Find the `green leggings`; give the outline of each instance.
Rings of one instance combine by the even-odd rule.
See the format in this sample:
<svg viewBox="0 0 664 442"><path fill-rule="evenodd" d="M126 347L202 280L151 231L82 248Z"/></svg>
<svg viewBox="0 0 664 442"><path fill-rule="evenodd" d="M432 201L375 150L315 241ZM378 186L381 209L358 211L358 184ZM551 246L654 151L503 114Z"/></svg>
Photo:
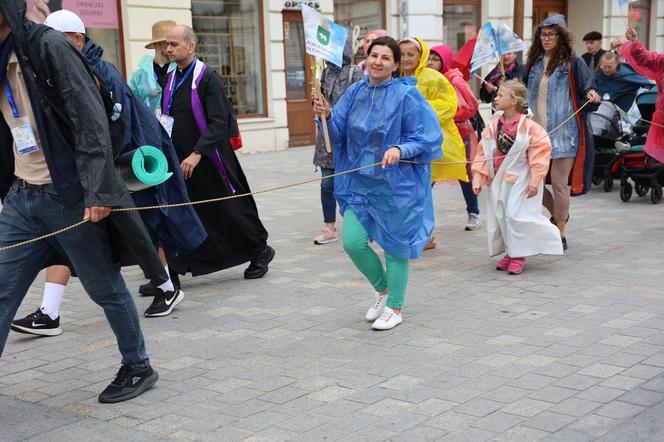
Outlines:
<svg viewBox="0 0 664 442"><path fill-rule="evenodd" d="M380 259L368 243L368 234L353 211L349 209L344 212L343 235L343 243L344 249L355 265L369 281L376 291L380 292L387 288L389 293L387 304L389 308L402 308L409 276L409 263L407 259L396 258L385 253L386 263L386 270L384 269Z"/></svg>

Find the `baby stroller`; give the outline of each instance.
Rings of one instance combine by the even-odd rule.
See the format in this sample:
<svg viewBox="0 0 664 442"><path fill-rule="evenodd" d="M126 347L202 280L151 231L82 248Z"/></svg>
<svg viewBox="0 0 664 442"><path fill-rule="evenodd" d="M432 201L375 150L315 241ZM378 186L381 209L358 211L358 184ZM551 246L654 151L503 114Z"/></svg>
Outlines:
<svg viewBox="0 0 664 442"><path fill-rule="evenodd" d="M624 125L619 108L609 100L608 96L600 104L597 110L590 114L590 123L594 141L595 149L595 154L594 167L592 181L594 185L598 185L603 182L603 187L606 192L610 192L613 187L614 176L612 172L612 168L618 158L618 151L616 148L616 141L621 141L627 139L631 130L628 126L623 130Z"/></svg>
<svg viewBox="0 0 664 442"><path fill-rule="evenodd" d="M613 168L620 176L620 197L623 202L628 202L632 195L632 184L628 181L631 179L634 183L634 189L638 196L646 196L650 190L652 204L658 204L662 198L662 185L664 185L664 165L649 157L644 151L645 139L651 123L640 121L634 127L634 135L629 139L630 150L620 154ZM655 108L657 93L654 89L639 94L636 99L637 105L643 119L651 121Z"/></svg>

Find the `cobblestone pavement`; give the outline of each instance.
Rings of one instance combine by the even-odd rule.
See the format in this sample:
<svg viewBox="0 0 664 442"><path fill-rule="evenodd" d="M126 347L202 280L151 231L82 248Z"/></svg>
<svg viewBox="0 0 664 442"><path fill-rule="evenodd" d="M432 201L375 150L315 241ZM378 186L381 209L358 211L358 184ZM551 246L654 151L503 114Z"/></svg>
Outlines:
<svg viewBox="0 0 664 442"><path fill-rule="evenodd" d="M311 241L322 225L317 184L258 196L257 201L277 256L266 279L245 282L241 267L197 279L183 278L186 299L169 318L142 320L153 365L162 376L156 387L135 400L115 405L101 405L96 398L118 369L119 355L101 310L88 299L76 280L68 289L62 313L63 336L37 339L12 333L0 363L0 440L106 440L279 440L510 441L662 440L664 436L664 302L663 204L656 206L644 197L622 204L617 191L607 194L599 189L584 197L573 199L568 235L570 248L565 257L539 257L528 260L526 273L514 277L494 270L495 259L486 257L486 231L464 232L465 214L461 190L454 184L435 188L438 247L413 264L403 324L390 332L374 332L363 318L372 291L344 253L340 243L316 247ZM314 177L310 148L241 157L253 189ZM40 301L41 281L32 287L18 314L32 313ZM124 275L134 291L142 281L140 272L129 268ZM150 299L136 297L140 310L146 308Z"/></svg>

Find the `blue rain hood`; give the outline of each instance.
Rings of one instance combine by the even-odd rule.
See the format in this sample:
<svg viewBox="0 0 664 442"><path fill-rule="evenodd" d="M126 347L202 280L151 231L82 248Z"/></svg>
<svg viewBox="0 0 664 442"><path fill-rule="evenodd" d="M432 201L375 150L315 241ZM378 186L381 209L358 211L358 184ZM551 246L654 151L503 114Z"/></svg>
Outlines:
<svg viewBox="0 0 664 442"><path fill-rule="evenodd" d="M374 86L367 75L363 80L352 85L333 109L328 124L331 141L334 146L335 169L337 173L382 161L385 151L394 146L398 146L402 152L401 158L426 163L442 157L442 134L436 115L431 107L415 87L417 80L413 78L395 78ZM399 163L383 170L380 165L335 178L335 195L342 214L348 209L353 210L368 233L371 240L377 242L390 256L406 259L413 259L419 256L430 239L434 225L434 218L430 180L431 169L429 164Z"/></svg>

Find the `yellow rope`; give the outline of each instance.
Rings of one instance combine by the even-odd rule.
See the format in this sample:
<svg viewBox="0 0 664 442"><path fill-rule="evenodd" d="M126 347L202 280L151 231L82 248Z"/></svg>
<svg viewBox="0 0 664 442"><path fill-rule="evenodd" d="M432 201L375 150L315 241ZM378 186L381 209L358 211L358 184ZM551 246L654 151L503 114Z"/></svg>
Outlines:
<svg viewBox="0 0 664 442"><path fill-rule="evenodd" d="M371 164L348 170L323 177L318 177L298 182L282 185L275 186L257 191L197 201L179 203L138 207L118 208L111 209L111 212L123 212L151 210L192 206L212 203L277 191L304 185L336 177L374 167L383 163L381 161ZM0 252L13 249L56 236L85 224L88 220L83 220L69 226L41 236L6 246L0 247ZM442 164L465 164L477 162L483 162L489 160L473 161L451 162L437 162L423 163L406 160L401 160L399 162L415 164ZM591 102L587 101L584 105L562 123L551 131L550 134L556 131L579 113L583 108ZM526 149L522 149L519 151L511 151L499 158L517 154ZM546 137L542 137L538 142Z"/></svg>
<svg viewBox="0 0 664 442"><path fill-rule="evenodd" d="M73 229L78 227L84 224L90 220L86 219L66 227L44 235L24 241L13 244L8 246L0 247L0 252L9 250L17 248L46 239L53 237Z"/></svg>

